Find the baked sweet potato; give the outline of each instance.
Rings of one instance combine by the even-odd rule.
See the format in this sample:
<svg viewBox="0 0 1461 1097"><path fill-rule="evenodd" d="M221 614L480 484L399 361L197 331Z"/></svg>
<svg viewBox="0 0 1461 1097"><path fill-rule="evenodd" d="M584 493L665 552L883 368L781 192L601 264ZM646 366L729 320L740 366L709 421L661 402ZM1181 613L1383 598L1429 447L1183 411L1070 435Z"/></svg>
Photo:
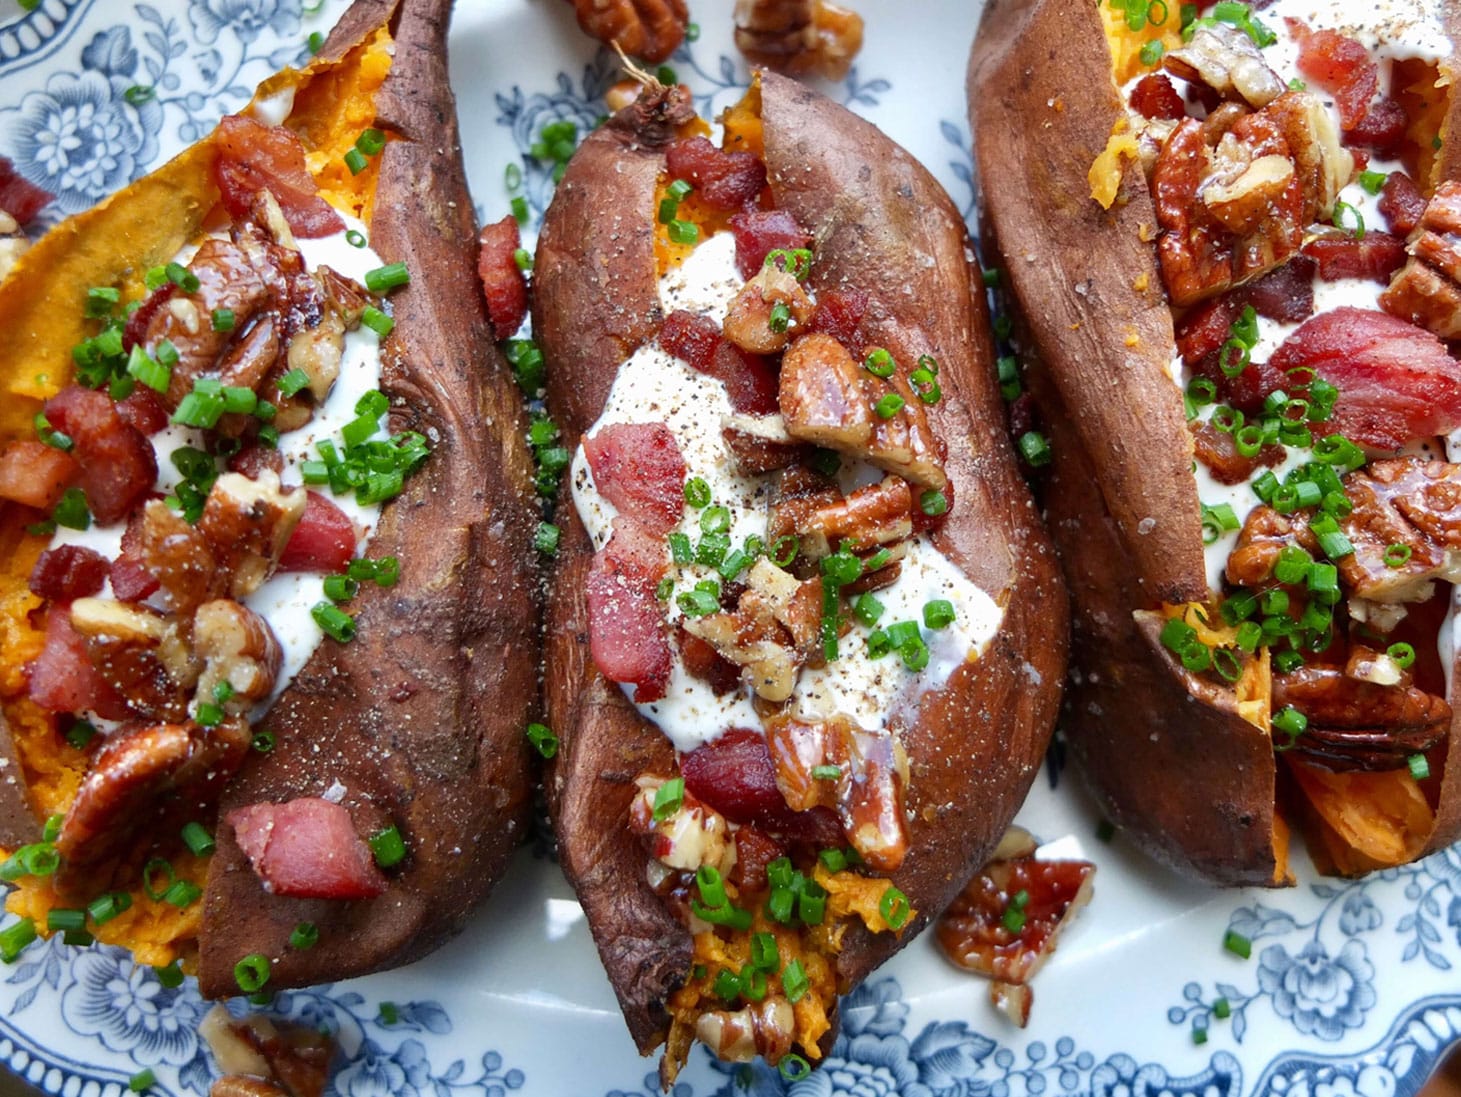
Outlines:
<svg viewBox="0 0 1461 1097"><path fill-rule="evenodd" d="M1434 46L1456 36L1458 13L1448 6L1381 57L1344 32L1290 20L1282 3L1258 13L1233 5L1184 25L1177 5L1100 6L1056 0L992 0L985 11L968 69L968 94L987 240L1003 260L1027 375L1054 452L1042 496L1073 594L1072 676L1064 721L1072 753L1108 816L1157 859L1224 885L1287 883L1288 821L1302 825L1320 869L1349 873L1405 862L1461 835L1461 766L1449 763L1458 734L1453 673L1436 656L1437 635L1449 636L1451 582L1437 517L1457 466L1415 455L1445 455L1443 436L1461 424L1461 370L1446 350L1458 289L1428 251L1456 180L1454 61Z"/></svg>
<svg viewBox="0 0 1461 1097"><path fill-rule="evenodd" d="M744 101L727 112L724 149L709 144L682 88L651 87L587 138L570 163L546 216L535 262L534 328L548 364L548 404L577 458L560 508L565 533L548 608L547 707L561 746L546 789L565 871L578 893L634 1040L645 1053L668 1041L661 1072L671 1079L697 1036L724 1059L764 1058L794 1072L820 1056L832 1037L836 1001L940 911L996 844L1034 776L1050 733L1066 645L1065 592L1002 428L981 282L959 214L926 171L873 126L789 79L761 72ZM842 668L883 669L882 695L810 700ZM920 575L943 566L952 604L921 609ZM710 707L687 717L685 697Z"/></svg>
<svg viewBox="0 0 1461 1097"><path fill-rule="evenodd" d="M5 648L0 694L27 805L38 821L0 875L17 883L7 905L42 928L78 928L156 965L180 958L210 997L346 978L413 960L452 935L503 870L524 825L531 783L523 729L535 706L538 648L531 478L520 400L490 337L476 275L475 237L446 72L447 1L361 0L349 9L308 68L266 80L251 106L160 169L44 236L0 287L0 315L13 335L0 350L5 458L23 458L0 486Z"/></svg>

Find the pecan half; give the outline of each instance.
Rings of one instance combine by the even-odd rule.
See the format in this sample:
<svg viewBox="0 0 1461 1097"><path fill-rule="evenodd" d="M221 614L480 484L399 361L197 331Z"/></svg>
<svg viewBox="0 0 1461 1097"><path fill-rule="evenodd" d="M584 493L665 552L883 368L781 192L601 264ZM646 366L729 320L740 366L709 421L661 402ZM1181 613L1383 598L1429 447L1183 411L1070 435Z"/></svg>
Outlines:
<svg viewBox="0 0 1461 1097"><path fill-rule="evenodd" d="M779 403L788 434L794 439L864 457L873 438L874 416L865 373L845 347L829 334L813 333L797 338L783 355L779 389Z"/></svg>
<svg viewBox="0 0 1461 1097"><path fill-rule="evenodd" d="M795 276L773 266L765 266L743 285L731 302L723 324L723 335L730 342L748 352L765 355L782 352L800 328L810 320L815 307ZM778 314L777 305L783 306Z"/></svg>
<svg viewBox="0 0 1461 1097"><path fill-rule="evenodd" d="M256 591L276 568L285 546L303 514L306 504L306 492L297 490L284 491L277 475L270 470L263 470L255 481L234 472L218 476L209 494L197 527L208 540L221 567L228 575L228 593L236 599Z"/></svg>
<svg viewBox="0 0 1461 1097"><path fill-rule="evenodd" d="M758 1056L764 1058L768 1065L775 1066L791 1049L795 1031L795 1018L791 1004L786 998L777 995L735 1011L714 1011L701 1014L696 1020L696 1038L722 1061L743 1063L752 1061Z"/></svg>
<svg viewBox="0 0 1461 1097"><path fill-rule="evenodd" d="M1284 93L1285 86L1268 65L1254 42L1245 30L1224 24L1197 27L1190 41L1180 48L1167 53L1163 59L1163 68L1180 78L1206 86L1225 98L1241 100L1254 108L1262 108Z"/></svg>
<svg viewBox="0 0 1461 1097"><path fill-rule="evenodd" d="M628 55L656 63L666 60L683 41L689 19L688 11L684 0L572 0L579 27L588 35L608 45L616 45Z"/></svg>
<svg viewBox="0 0 1461 1097"><path fill-rule="evenodd" d="M760 65L793 75L813 74L835 81L844 80L863 42L863 19L853 11L822 0L737 0L734 16L736 46L753 65Z"/></svg>
<svg viewBox="0 0 1461 1097"><path fill-rule="evenodd" d="M1345 491L1354 509L1340 524L1356 551L1338 561L1342 582L1356 596L1375 603L1420 602L1432 597L1435 580L1461 581L1461 465L1410 456L1376 461L1345 478Z"/></svg>

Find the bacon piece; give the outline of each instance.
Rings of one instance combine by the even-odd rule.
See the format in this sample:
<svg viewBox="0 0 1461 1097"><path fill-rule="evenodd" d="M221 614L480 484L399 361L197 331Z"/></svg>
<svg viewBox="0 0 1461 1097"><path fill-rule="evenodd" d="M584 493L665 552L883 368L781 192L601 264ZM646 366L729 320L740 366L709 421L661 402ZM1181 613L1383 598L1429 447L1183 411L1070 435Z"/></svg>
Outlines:
<svg viewBox="0 0 1461 1097"><path fill-rule="evenodd" d="M77 545L62 545L43 551L37 559L28 580L29 589L39 597L65 602L99 593L108 577L109 563L101 554L92 549Z"/></svg>
<svg viewBox="0 0 1461 1097"><path fill-rule="evenodd" d="M12 163L8 158L0 157L0 209L9 214L22 228L26 227L39 211L53 199L53 195L29 182L15 171Z"/></svg>
<svg viewBox="0 0 1461 1097"><path fill-rule="evenodd" d="M1327 282L1348 278L1363 278L1386 283L1404 263L1406 258L1405 242L1398 237L1379 230L1368 230L1362 239L1347 233L1322 234L1312 238L1303 245L1302 252L1317 262L1319 277Z"/></svg>
<svg viewBox="0 0 1461 1097"><path fill-rule="evenodd" d="M768 253L778 249L805 249L811 246L811 237L799 227L790 213L782 210L755 210L732 215L729 223L735 239L737 267L743 278L751 278L763 266Z"/></svg>
<svg viewBox="0 0 1461 1097"><path fill-rule="evenodd" d="M1216 387L1218 400L1251 415L1260 411L1267 396L1281 388L1288 392L1295 387L1292 380L1271 362L1255 361L1235 377L1226 377L1218 364L1218 354L1211 354L1193 366L1195 373L1212 381Z"/></svg>
<svg viewBox="0 0 1461 1097"><path fill-rule="evenodd" d="M614 531L607 545L595 554L586 581L591 654L601 673L613 681L634 686L637 703L646 703L663 698L673 669L673 656L666 635L662 609L653 588L668 566L662 543L641 524L622 515L614 521Z"/></svg>
<svg viewBox="0 0 1461 1097"><path fill-rule="evenodd" d="M672 178L689 181L695 186L697 195L704 204L714 209L726 211L743 210L755 202L766 185L766 169L764 163L752 153L722 150L702 135L673 141L666 149L666 170Z"/></svg>
<svg viewBox="0 0 1461 1097"><path fill-rule="evenodd" d="M128 396L116 404L117 412L122 420L145 436L154 435L168 426L168 412L152 389L140 385Z"/></svg>
<svg viewBox="0 0 1461 1097"><path fill-rule="evenodd" d="M251 443L245 445L239 452L227 459L226 466L229 471L241 473L250 479L257 480L262 472L270 471L277 475L282 475L284 464L283 457L277 449Z"/></svg>
<svg viewBox="0 0 1461 1097"><path fill-rule="evenodd" d="M160 588L160 579L144 564L144 532L146 507L131 514L121 540L121 550L117 558L111 563L110 575L113 596L122 602L138 602L148 597Z"/></svg>
<svg viewBox="0 0 1461 1097"><path fill-rule="evenodd" d="M71 455L32 439L21 439L8 443L0 453L0 499L12 501L41 510L47 510L55 504L79 472L77 462Z"/></svg>
<svg viewBox="0 0 1461 1097"><path fill-rule="evenodd" d="M1317 263L1302 254L1242 288L1241 299L1247 304L1251 304L1260 316L1282 322L1295 323L1303 321L1314 313L1313 279Z"/></svg>
<svg viewBox="0 0 1461 1097"><path fill-rule="evenodd" d="M806 329L808 333L829 334L855 355L861 355L865 349L857 338L856 333L867 307L869 297L867 292L859 289L845 290L826 290L819 293L817 309Z"/></svg>
<svg viewBox="0 0 1461 1097"><path fill-rule="evenodd" d="M720 655L711 644L682 629L676 635L686 672L697 678L708 683L718 696L727 694L736 690L740 681L740 668Z"/></svg>
<svg viewBox="0 0 1461 1097"><path fill-rule="evenodd" d="M699 371L707 371L709 367L716 348L722 340L720 326L711 317L683 310L675 310L668 315L661 327L659 338L661 346L668 352Z"/></svg>
<svg viewBox="0 0 1461 1097"><path fill-rule="evenodd" d="M498 222L483 226L479 238L478 274L484 293L494 337L499 341L513 336L524 321L528 306L528 289L525 274L517 264L515 254L521 246L519 228L515 217L508 215Z"/></svg>
<svg viewBox="0 0 1461 1097"><path fill-rule="evenodd" d="M683 492L685 465L674 435L666 424L660 423L609 424L584 439L583 444L597 490L622 513L634 518L655 534L664 535L679 521L684 505Z"/></svg>
<svg viewBox="0 0 1461 1097"><path fill-rule="evenodd" d="M819 841L827 847L842 843L842 827L833 812L825 808L793 813L778 788L776 776L764 736L751 729L732 728L716 739L681 757L681 771L687 791L734 822L750 825L797 840Z"/></svg>
<svg viewBox="0 0 1461 1097"><path fill-rule="evenodd" d="M389 883L374 861L369 846L357 831L347 807L316 797L302 797L282 803L258 803L230 811L225 820L234 830L239 849L246 855L265 890L275 895L306 899L359 900L377 897L385 892Z"/></svg>
<svg viewBox="0 0 1461 1097"><path fill-rule="evenodd" d="M1358 443L1381 449L1397 449L1416 438L1447 433L1461 425L1461 367L1435 335L1383 312L1344 307L1314 317L1290 335L1272 356L1269 364L1280 371L1304 366L1338 387L1339 395L1329 427Z"/></svg>
<svg viewBox="0 0 1461 1097"><path fill-rule="evenodd" d="M787 854L786 846L771 836L752 826L742 826L734 835L736 863L729 880L744 893L755 894L766 890L768 886L767 867L771 862Z"/></svg>
<svg viewBox="0 0 1461 1097"><path fill-rule="evenodd" d="M54 712L73 712L93 711L107 719L124 719L130 714L124 699L106 681L88 657L85 639L72 627L68 610L63 606L56 606L47 613L44 645L37 658L26 666L29 697L41 708Z"/></svg>
<svg viewBox="0 0 1461 1097"><path fill-rule="evenodd" d="M1371 104L1363 119L1353 127L1343 131L1346 143L1372 149L1379 153L1393 156L1401 150L1407 136L1408 120L1405 110L1400 104L1388 98L1383 98Z"/></svg>
<svg viewBox="0 0 1461 1097"><path fill-rule="evenodd" d="M236 221L250 215L256 195L265 188L273 194L292 232L303 238L325 237L344 230L344 221L318 193L318 187L307 168L303 143L295 133L283 126L267 126L248 116L228 115L220 121L215 137L218 152L213 171L226 210Z"/></svg>
<svg viewBox="0 0 1461 1097"><path fill-rule="evenodd" d="M102 525L111 524L126 516L145 493L151 490L157 475L156 459L152 446L140 431L123 421L111 399L102 393L71 384L46 403L45 414L52 427L70 436L75 444L74 453L80 466L80 483L95 519Z"/></svg>
<svg viewBox="0 0 1461 1097"><path fill-rule="evenodd" d="M1402 237L1408 236L1419 224L1426 208L1426 200L1413 180L1403 172L1392 172L1387 177L1377 204L1378 210L1385 218L1391 232Z"/></svg>
<svg viewBox="0 0 1461 1097"><path fill-rule="evenodd" d="M1177 92L1170 78L1165 75L1152 73L1139 80L1133 89L1130 98L1130 107L1148 119L1180 120L1186 116L1186 109L1182 97Z"/></svg>
<svg viewBox="0 0 1461 1097"><path fill-rule="evenodd" d="M1220 431L1207 422L1192 421L1189 425L1194 437L1194 448L1197 459L1208 467L1217 482L1228 485L1244 483L1251 479L1260 467L1274 467L1282 462L1286 451L1279 445L1264 446L1254 457L1245 457L1237 452L1236 443L1231 433Z"/></svg>
<svg viewBox="0 0 1461 1097"><path fill-rule="evenodd" d="M327 498L313 491L307 491L304 513L286 543L278 565L278 572L341 572L347 567L355 552L357 536L353 522L343 511Z"/></svg>
<svg viewBox="0 0 1461 1097"><path fill-rule="evenodd" d="M1239 293L1228 293L1200 303L1188 310L1177 322L1175 328L1176 344L1186 366L1195 367L1210 355L1215 355L1229 338L1232 325L1242 312L1243 302Z"/></svg>
<svg viewBox="0 0 1461 1097"><path fill-rule="evenodd" d="M1332 30L1310 31L1302 24L1290 19L1289 25L1299 44L1297 67L1302 75L1335 98L1342 129L1351 130L1365 117L1378 89L1378 68L1361 42Z"/></svg>

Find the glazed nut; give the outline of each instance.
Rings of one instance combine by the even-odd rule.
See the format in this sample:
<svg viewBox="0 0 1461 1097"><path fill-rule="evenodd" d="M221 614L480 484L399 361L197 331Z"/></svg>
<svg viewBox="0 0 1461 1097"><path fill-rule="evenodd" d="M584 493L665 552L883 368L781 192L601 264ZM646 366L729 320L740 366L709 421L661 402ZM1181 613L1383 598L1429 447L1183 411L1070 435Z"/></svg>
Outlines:
<svg viewBox="0 0 1461 1097"><path fill-rule="evenodd" d="M1201 196L1209 212L1230 231L1239 234L1247 234L1258 228L1267 215L1272 203L1279 198L1293 179L1295 173L1293 163L1285 157L1273 154L1257 157L1231 181L1215 180L1202 190Z"/></svg>
<svg viewBox="0 0 1461 1097"><path fill-rule="evenodd" d="M863 19L852 10L821 0L737 0L734 17L736 46L750 62L793 75L816 75L836 82L844 79L863 43Z"/></svg>
<svg viewBox="0 0 1461 1097"><path fill-rule="evenodd" d="M195 614L193 633L195 651L203 661L203 670L198 682L198 695L201 701L213 702L220 687L227 683L229 699L223 703L224 711L235 714L243 712L251 703L266 699L274 689L281 661L281 649L267 622L248 608L229 600L215 600L203 604Z"/></svg>
<svg viewBox="0 0 1461 1097"><path fill-rule="evenodd" d="M288 541L304 512L307 493L297 490L286 492L273 470L263 470L255 481L238 473L226 473L218 477L210 491L197 527L212 545L220 564L229 576L228 592L236 599L252 593L273 573Z"/></svg>
<svg viewBox="0 0 1461 1097"><path fill-rule="evenodd" d="M775 1064L791 1050L795 1021L793 1006L783 997L778 995L736 1011L713 1011L701 1015L696 1021L696 1037L721 1059L728 1062L750 1062L758 1056L764 1057L768 1064Z"/></svg>
<svg viewBox="0 0 1461 1097"><path fill-rule="evenodd" d="M1205 85L1226 98L1239 98L1255 109L1263 107L1284 93L1285 86L1268 65L1247 32L1239 28L1222 24L1198 26L1188 44L1165 55L1163 65L1167 71L1185 80Z"/></svg>
<svg viewBox="0 0 1461 1097"><path fill-rule="evenodd" d="M649 62L658 63L668 58L683 40L690 19L684 0L572 0L579 26L587 34L610 46L617 46L627 54Z"/></svg>
<svg viewBox="0 0 1461 1097"><path fill-rule="evenodd" d="M810 320L814 306L804 289L793 275L773 267L764 267L742 287L730 304L723 326L723 337L743 350L757 354L773 354L782 351L800 328Z"/></svg>
<svg viewBox="0 0 1461 1097"><path fill-rule="evenodd" d="M779 401L788 434L798 440L864 456L873 434L873 413L863 372L846 348L830 335L814 333L798 337L784 353L779 385Z"/></svg>
<svg viewBox="0 0 1461 1097"><path fill-rule="evenodd" d="M318 325L300 330L290 340L287 355L288 369L299 369L309 378L307 388L317 402L323 402L338 376L343 355L345 326L343 318L332 309L325 311Z"/></svg>
<svg viewBox="0 0 1461 1097"><path fill-rule="evenodd" d="M128 645L154 645L163 641L167 626L161 617L143 608L114 600L87 597L74 600L71 604L71 624L77 632L88 638L105 639Z"/></svg>

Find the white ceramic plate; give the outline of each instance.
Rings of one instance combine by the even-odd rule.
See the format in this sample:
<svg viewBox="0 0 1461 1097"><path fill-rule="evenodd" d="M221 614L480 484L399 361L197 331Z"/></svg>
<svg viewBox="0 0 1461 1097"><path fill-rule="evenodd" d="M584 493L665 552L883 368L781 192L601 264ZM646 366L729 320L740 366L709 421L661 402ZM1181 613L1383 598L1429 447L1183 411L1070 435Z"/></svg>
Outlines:
<svg viewBox="0 0 1461 1097"><path fill-rule="evenodd" d="M1215 891L1177 880L1123 845L1096 840L1097 818L1077 786L1048 766L1020 819L1057 854L1097 861L1096 897L1038 979L1032 1026L1017 1031L987 1006L986 985L947 966L927 938L915 942L844 1003L842 1032L827 1068L790 1087L768 1068L715 1067L697 1050L674 1097L743 1093L883 1097L1056 1097L1410 1097L1461 1027L1461 847L1360 882L1320 881L1301 863L1299 888L1281 892ZM331 1088L347 1097L653 1094L654 1062L637 1057L598 963L578 905L541 846L524 853L466 933L420 964L381 976L279 996L278 1009L336 1028L347 1057ZM79 211L165 159L248 99L252 85L280 65L301 60L309 33L327 30L344 3L307 15L296 0L43 0L30 14L0 0L0 152L57 196L60 212ZM26 1079L56 1094L118 1094L142 1067L156 1071L158 1092L204 1094L216 1070L194 1029L205 1009L192 982L175 991L113 950L64 948L57 939L0 971L0 1057ZM505 166L519 165L536 219L551 193L551 179L526 153L544 123L569 117L588 127L602 114L601 92L618 78L612 60L580 35L563 0L460 0L451 49L467 162L480 217L499 219L508 209ZM930 167L966 212L974 206L962 76L980 5L969 0L863 0L868 43L848 81L826 90L879 124ZM737 99L746 74L730 43L730 2L693 2L702 34L671 62L708 114ZM1229 927L1255 942L1248 961L1222 949ZM156 89L139 107L125 93L137 84ZM381 1002L395 1005L395 1023L382 1019Z"/></svg>

